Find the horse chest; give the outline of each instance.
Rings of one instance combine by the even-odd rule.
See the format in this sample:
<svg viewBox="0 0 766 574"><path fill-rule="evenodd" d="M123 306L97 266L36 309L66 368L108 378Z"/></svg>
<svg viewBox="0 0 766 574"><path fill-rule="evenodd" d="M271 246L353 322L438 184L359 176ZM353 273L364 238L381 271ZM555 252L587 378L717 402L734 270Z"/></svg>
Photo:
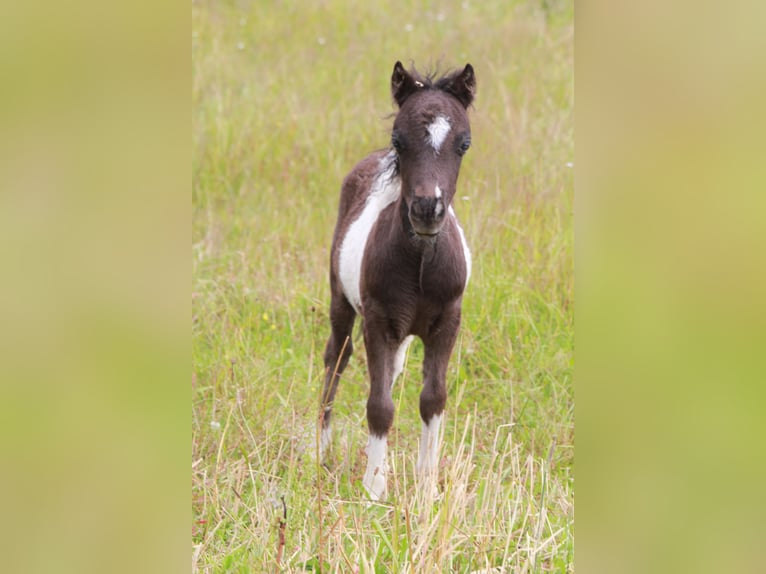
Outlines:
<svg viewBox="0 0 766 574"><path fill-rule="evenodd" d="M470 253L459 225L451 209L449 214L452 219L439 244L435 246L421 245L414 247L410 244L411 239L391 232L392 224L390 219L395 212L393 206L387 210L388 202L376 201L370 202L362 213L349 227L343 240L339 258L339 274L345 295L358 313L363 314L362 300L370 296L377 300L402 309L427 303L438 306L449 303L460 297L468 281L471 266Z"/></svg>
<svg viewBox="0 0 766 574"><path fill-rule="evenodd" d="M406 332L418 332L416 325L429 325L442 311L460 298L466 285L467 272L462 250L455 250L447 245L435 250L421 247L413 252L394 248L383 250L376 248L380 244L373 233L364 256L361 273L360 287L363 315L367 316L371 313L379 317L384 317L397 326L395 330L402 336Z"/></svg>

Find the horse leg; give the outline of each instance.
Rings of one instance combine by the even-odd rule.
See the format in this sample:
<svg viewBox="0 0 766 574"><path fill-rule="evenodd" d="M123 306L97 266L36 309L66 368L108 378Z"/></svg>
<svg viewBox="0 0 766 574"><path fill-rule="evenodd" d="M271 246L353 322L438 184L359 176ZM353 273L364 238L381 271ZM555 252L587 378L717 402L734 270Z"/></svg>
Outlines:
<svg viewBox="0 0 766 574"><path fill-rule="evenodd" d="M342 293L333 293L331 298L330 313L331 333L324 352L325 382L322 396L321 413L322 426L319 444L319 452L320 460L323 460L331 440L331 425L332 407L340 377L347 365L353 350L353 346L351 337L356 314L353 308Z"/></svg>
<svg viewBox="0 0 766 574"><path fill-rule="evenodd" d="M394 371L392 379L392 383L396 381L398 377L403 371L406 354L408 348L414 337L413 335L408 335L399 346L396 352L394 360Z"/></svg>
<svg viewBox="0 0 766 574"><path fill-rule="evenodd" d="M366 449L367 455L367 467L363 479L363 484L371 500L376 501L386 496L387 490L386 474L387 470L387 437L394 419L394 405L391 395L391 390L396 370L402 370L404 352L401 353L401 360L397 356L397 352L405 342L395 343L386 331L386 321L376 321L366 314L364 324L364 331L370 381L370 392L367 404L367 413L369 436Z"/></svg>
<svg viewBox="0 0 766 574"><path fill-rule="evenodd" d="M439 457L439 433L447 396L446 385L446 373L449 360L457 335L460 323L460 308L459 303L444 311L431 328L424 340L424 356L423 369L424 383L420 398L420 411L422 422L422 430L419 456L416 468L419 477L432 481L437 476Z"/></svg>

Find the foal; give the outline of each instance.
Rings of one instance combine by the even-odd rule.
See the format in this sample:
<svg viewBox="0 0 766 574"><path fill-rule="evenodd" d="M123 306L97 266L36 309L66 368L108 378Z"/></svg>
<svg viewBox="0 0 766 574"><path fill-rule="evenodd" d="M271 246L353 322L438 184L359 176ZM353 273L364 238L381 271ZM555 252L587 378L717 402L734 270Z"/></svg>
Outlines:
<svg viewBox="0 0 766 574"><path fill-rule="evenodd" d="M368 460L362 483L373 501L386 497L387 437L393 421L392 385L402 370L407 347L416 334L424 342L423 387L420 397L420 412L423 423L417 471L420 476L433 477L437 473L440 425L446 401L446 370L460 325L462 295L470 274L471 260L465 238L452 207L461 161L471 142L467 109L474 99L476 82L472 65L435 80L406 70L397 61L391 79L392 96L399 108L391 135L391 148L373 153L360 162L343 180L338 217L331 248L331 301L330 312L331 332L324 354L326 377L324 386L320 457L326 452L331 436L331 411L339 380L352 353L352 330L357 312L363 317L363 332L371 385L367 406L369 437L366 449Z"/></svg>

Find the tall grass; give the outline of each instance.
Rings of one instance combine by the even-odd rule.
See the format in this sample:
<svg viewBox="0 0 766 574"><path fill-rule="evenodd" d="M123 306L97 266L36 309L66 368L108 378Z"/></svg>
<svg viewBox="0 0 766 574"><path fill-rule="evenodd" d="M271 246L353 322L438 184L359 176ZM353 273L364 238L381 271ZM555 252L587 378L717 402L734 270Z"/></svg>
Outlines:
<svg viewBox="0 0 766 574"><path fill-rule="evenodd" d="M572 5L564 2L361 3L351 8L336 0L319 3L199 2L192 4L193 119L192 516L193 569L204 572L321 571L375 572L572 571L573 546L573 278L572 217L573 196ZM414 471L420 425L418 407L422 345L413 343L403 376L393 391L397 412L390 442L389 499L368 507L360 484L365 462L367 376L361 339L341 383L335 406L335 443L326 468L316 463L316 415L323 375L321 356L328 332L328 256L341 179L367 152L387 146L392 108L388 81L396 59L424 68L474 65L479 85L472 113L473 146L463 163L455 204L474 256L474 272L464 298L463 325L448 373L448 399L437 496L415 488Z"/></svg>

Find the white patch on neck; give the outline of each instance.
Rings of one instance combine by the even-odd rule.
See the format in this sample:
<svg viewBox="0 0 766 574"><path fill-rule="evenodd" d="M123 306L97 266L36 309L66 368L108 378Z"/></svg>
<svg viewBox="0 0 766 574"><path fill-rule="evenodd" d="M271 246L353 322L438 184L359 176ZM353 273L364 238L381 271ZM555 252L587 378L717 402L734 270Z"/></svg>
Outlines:
<svg viewBox="0 0 766 574"><path fill-rule="evenodd" d="M368 493L371 500L377 501L385 497L387 489L386 479L387 467L386 457L387 445L387 436L380 437L370 434L366 450L368 459L366 471L363 478L363 485Z"/></svg>
<svg viewBox="0 0 766 574"><path fill-rule="evenodd" d="M449 215L454 218L460 237L463 249L464 258L466 265L466 287L470 278L471 273L472 263L471 254L463 231L458 221L455 212L450 204L449 211Z"/></svg>
<svg viewBox="0 0 766 574"><path fill-rule="evenodd" d="M394 167L392 151L380 161L380 171L373 183L361 214L349 227L342 242L339 254L339 275L345 296L357 312L361 314L360 282L362 261L368 237L382 210L399 198L401 191L401 183L399 178L392 179Z"/></svg>
<svg viewBox="0 0 766 574"><path fill-rule="evenodd" d="M442 418L442 414L434 415L428 423L423 422L419 456L416 469L421 476L430 474L434 472L438 469L439 439L439 434Z"/></svg>
<svg viewBox="0 0 766 574"><path fill-rule="evenodd" d="M439 115L427 128L428 136L427 141L432 147L438 153L448 134L451 128L449 119L443 115Z"/></svg>
<svg viewBox="0 0 766 574"><path fill-rule="evenodd" d="M463 257L465 260L465 269L466 273L465 278L465 284L468 288L468 281L471 277L471 252L468 248L468 244L465 239L465 234L463 233L463 229L457 219L457 215L455 215L455 211L450 204L449 209L449 213L455 221L455 225L457 225L457 230L460 235L460 241L463 245Z"/></svg>

